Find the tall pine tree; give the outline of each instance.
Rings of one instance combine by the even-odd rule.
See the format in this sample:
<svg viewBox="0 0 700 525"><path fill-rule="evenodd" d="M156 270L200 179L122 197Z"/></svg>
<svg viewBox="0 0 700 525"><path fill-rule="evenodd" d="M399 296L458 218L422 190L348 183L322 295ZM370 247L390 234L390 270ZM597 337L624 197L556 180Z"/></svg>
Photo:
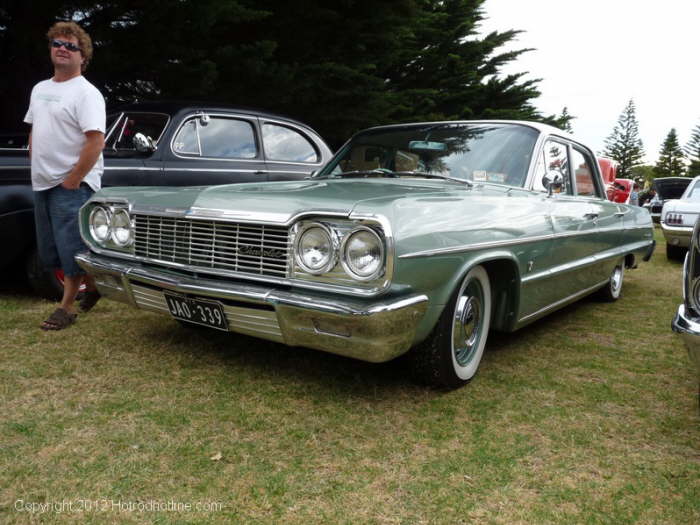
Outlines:
<svg viewBox="0 0 700 525"><path fill-rule="evenodd" d="M658 161L654 168L655 176L658 177L683 176L685 173L685 166L684 162L685 156L679 144L675 128L670 130L661 148Z"/></svg>
<svg viewBox="0 0 700 525"><path fill-rule="evenodd" d="M700 176L700 125L696 125L691 134L691 137L684 149L688 159L690 162L687 171L687 175L691 177Z"/></svg>
<svg viewBox="0 0 700 525"><path fill-rule="evenodd" d="M643 144L639 134L639 129L634 101L631 99L619 117L616 125L613 131L605 141L605 149L602 155L614 159L619 163L617 175L620 178L630 178L632 168L642 163L644 155Z"/></svg>

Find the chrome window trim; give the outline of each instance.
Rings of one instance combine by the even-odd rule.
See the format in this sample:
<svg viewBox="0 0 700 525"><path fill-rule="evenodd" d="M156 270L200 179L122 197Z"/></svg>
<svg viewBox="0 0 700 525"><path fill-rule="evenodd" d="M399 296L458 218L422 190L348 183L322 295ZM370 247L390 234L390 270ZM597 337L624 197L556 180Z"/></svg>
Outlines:
<svg viewBox="0 0 700 525"><path fill-rule="evenodd" d="M31 169L31 167L28 163L27 165L15 166L0 166L0 170L19 169ZM21 149L18 151L26 151L26 149ZM4 151L8 151L10 150L2 149L0 150Z"/></svg>
<svg viewBox="0 0 700 525"><path fill-rule="evenodd" d="M294 124L274 119L270 119L263 117L258 117L260 127L263 152L265 162L270 163L278 163L305 166L322 166L324 163L324 156L316 141L311 139L309 132L303 128ZM310 163L301 162L278 160L271 160L266 157L264 139L262 136L262 128L265 123L269 123L293 129L298 132L309 141L316 152L319 158L318 162L308 162Z"/></svg>
<svg viewBox="0 0 700 525"><path fill-rule="evenodd" d="M236 113L222 113L216 112L212 113L198 109L198 111L189 113L183 117L179 127L172 135L170 142L170 151L175 157L186 160L209 160L223 162L255 162L259 163L264 162L263 152L261 142L261 137L258 137L258 132L255 123L259 117L248 115L244 115ZM220 117L244 121L250 124L253 129L253 134L256 146L256 156L253 158L235 158L209 157L189 155L183 155L176 152L174 147L174 143L183 126L189 121L193 119L201 116L205 114L212 117ZM197 133L198 139L199 142L199 133ZM199 146L201 151L201 143Z"/></svg>

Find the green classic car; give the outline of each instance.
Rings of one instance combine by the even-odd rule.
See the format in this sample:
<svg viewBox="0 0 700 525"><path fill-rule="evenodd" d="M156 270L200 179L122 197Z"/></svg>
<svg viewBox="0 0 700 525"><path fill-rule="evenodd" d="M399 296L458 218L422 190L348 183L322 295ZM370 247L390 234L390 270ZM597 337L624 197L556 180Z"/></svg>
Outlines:
<svg viewBox="0 0 700 525"><path fill-rule="evenodd" d="M385 362L406 353L419 375L432 384L456 388L476 374L490 330L513 331L594 291L609 301L619 298L625 269L635 267L639 259L648 260L654 248L652 222L646 209L608 201L593 151L556 128L528 122L462 121L407 124L372 128L354 135L324 168L307 180L183 188L108 188L96 194L81 210L81 233L90 250L76 257L80 265L96 278L101 295L145 309L162 312L179 321L325 351L373 362Z"/></svg>

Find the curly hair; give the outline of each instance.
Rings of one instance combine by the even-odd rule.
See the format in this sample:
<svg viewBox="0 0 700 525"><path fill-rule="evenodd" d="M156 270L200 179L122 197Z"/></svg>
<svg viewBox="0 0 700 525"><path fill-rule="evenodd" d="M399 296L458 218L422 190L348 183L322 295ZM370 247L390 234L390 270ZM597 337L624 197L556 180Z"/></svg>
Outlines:
<svg viewBox="0 0 700 525"><path fill-rule="evenodd" d="M78 41L81 54L84 60L81 66L81 71L85 71L92 57L93 51L92 41L87 32L74 22L57 22L48 31L47 36L49 43L49 47L51 47L51 41L62 36L74 36Z"/></svg>

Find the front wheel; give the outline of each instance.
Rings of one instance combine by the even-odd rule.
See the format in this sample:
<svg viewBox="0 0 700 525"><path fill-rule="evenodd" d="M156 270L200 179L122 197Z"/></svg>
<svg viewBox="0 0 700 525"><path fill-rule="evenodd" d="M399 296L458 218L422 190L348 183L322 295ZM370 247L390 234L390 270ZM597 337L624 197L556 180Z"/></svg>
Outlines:
<svg viewBox="0 0 700 525"><path fill-rule="evenodd" d="M421 380L435 386L453 388L461 386L471 379L476 373L484 351L491 320L491 292L488 274L482 266L476 266L469 271L441 315L435 328L426 340L411 351L414 371Z"/></svg>

